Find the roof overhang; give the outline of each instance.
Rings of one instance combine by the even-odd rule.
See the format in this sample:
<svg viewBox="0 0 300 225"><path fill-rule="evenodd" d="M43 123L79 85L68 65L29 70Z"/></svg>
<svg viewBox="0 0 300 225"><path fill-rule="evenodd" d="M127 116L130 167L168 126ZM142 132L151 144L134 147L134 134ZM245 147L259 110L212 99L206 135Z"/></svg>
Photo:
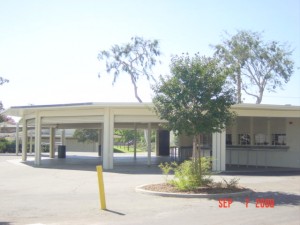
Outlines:
<svg viewBox="0 0 300 225"><path fill-rule="evenodd" d="M152 124L166 123L166 121L160 120L154 112L152 103L77 103L73 104L45 105L23 106L13 106L2 113L6 115L25 118L29 123L29 125L34 125L34 120L37 116L41 116L43 126L53 126L59 128L77 128L98 127L103 123L105 112L109 111L113 115L116 126L123 127L128 127L133 125L131 124L141 124L154 123ZM275 117L300 118L300 106L282 105L249 104L248 104L237 104L232 106L232 110L236 112L238 116L257 117Z"/></svg>
<svg viewBox="0 0 300 225"><path fill-rule="evenodd" d="M150 103L77 103L75 104L46 105L28 106L15 106L10 108L3 112L3 114L11 116L21 117L26 119L29 126L34 125L36 116L41 117L42 125L45 127L54 127L63 129L80 128L99 128L104 122L105 112L109 111L110 115L114 116L115 127L126 128L135 126L138 128L147 127L142 124L153 123L152 127L157 127L159 123L164 123L167 121L160 120L152 109L153 105Z"/></svg>
<svg viewBox="0 0 300 225"><path fill-rule="evenodd" d="M238 116L259 117L273 117L300 118L300 106L284 105L277 105L257 104L237 104L232 106L232 110L236 112Z"/></svg>

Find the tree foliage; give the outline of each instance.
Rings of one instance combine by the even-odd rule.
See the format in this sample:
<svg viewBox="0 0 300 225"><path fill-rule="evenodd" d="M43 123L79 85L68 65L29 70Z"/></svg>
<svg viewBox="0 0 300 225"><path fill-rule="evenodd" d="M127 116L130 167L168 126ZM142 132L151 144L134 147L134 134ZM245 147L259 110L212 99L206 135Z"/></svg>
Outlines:
<svg viewBox="0 0 300 225"><path fill-rule="evenodd" d="M115 134L119 136L121 138L118 138L119 142L128 143L133 143L136 134L138 139L140 138L140 133L137 132L135 135L135 130L129 130L117 129L116 131L115 129Z"/></svg>
<svg viewBox="0 0 300 225"><path fill-rule="evenodd" d="M160 76L160 81L154 88L155 96L153 100L154 105L154 109L160 118L168 121L168 128L178 134L182 133L193 136L193 174L199 174L201 180L203 177L200 155L200 135L204 133L220 132L234 118L234 114L230 110L231 105L234 104L233 91L226 84L226 79L230 71L220 65L218 60L197 55L190 57L186 55L174 57L171 62L171 76L164 78Z"/></svg>
<svg viewBox="0 0 300 225"><path fill-rule="evenodd" d="M159 62L157 58L161 54L159 48L159 44L158 40L147 40L141 37L136 36L131 38L131 42L121 45L116 45L112 46L109 50L103 50L98 54L98 58L100 61L105 60L106 64L106 70L108 74L112 72L114 76L113 85L122 71L130 75L131 81L134 87L134 91L136 99L140 102L142 101L138 94L137 87L137 83L138 79L142 76L146 77L149 80L154 78L152 72L152 68Z"/></svg>
<svg viewBox="0 0 300 225"><path fill-rule="evenodd" d="M0 123L5 122L12 124L16 124L16 123L13 118L9 117L5 115L0 115Z"/></svg>
<svg viewBox="0 0 300 225"><path fill-rule="evenodd" d="M293 72L294 63L291 59L292 51L285 45L281 44L277 41L265 42L262 37L262 33L241 30L237 32L237 34L223 40L221 44L214 46L215 50L215 56L219 58L223 62L224 66L231 68L233 72L230 77L233 84L236 86L238 103L242 103L241 96L242 89L247 95L249 95L256 98L256 103L260 105L265 90L273 93L278 88L282 88L284 84L288 82Z"/></svg>
<svg viewBox="0 0 300 225"><path fill-rule="evenodd" d="M230 106L234 104L233 95L233 90L226 86L226 77L228 76L229 70L222 68L217 60L196 55L194 57L184 56L176 56L172 59L171 66L171 76L164 77L160 77L160 81L154 88L155 96L153 100L155 110L160 118L168 121L168 128L178 133L184 133L190 135L197 135L201 133L221 132L234 116L230 111Z"/></svg>
<svg viewBox="0 0 300 225"><path fill-rule="evenodd" d="M0 115L0 122L5 122L10 121L8 120L12 118L9 118L3 115ZM2 84L7 83L9 82L9 80L2 77L0 77L0 85L4 85ZM2 102L0 100L0 112L4 110Z"/></svg>
<svg viewBox="0 0 300 225"><path fill-rule="evenodd" d="M97 130L93 129L76 129L73 135L73 137L77 139L80 142L96 142L98 141L98 137L99 135Z"/></svg>

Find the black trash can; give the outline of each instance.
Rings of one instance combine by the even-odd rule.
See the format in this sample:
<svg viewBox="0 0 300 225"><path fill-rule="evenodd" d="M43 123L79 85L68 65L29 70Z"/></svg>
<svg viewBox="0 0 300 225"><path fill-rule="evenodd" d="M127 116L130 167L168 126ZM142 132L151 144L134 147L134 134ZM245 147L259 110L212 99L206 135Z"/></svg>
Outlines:
<svg viewBox="0 0 300 225"><path fill-rule="evenodd" d="M58 158L66 158L66 146L64 145L59 145L58 148Z"/></svg>
<svg viewBox="0 0 300 225"><path fill-rule="evenodd" d="M98 155L99 157L102 156L102 152L101 145L99 145L98 148Z"/></svg>

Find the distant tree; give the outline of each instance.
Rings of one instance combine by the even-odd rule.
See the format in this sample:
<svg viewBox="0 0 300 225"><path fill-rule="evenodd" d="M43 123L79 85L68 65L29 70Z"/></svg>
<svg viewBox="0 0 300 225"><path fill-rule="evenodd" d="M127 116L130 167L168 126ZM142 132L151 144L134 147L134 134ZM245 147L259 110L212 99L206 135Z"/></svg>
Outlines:
<svg viewBox="0 0 300 225"><path fill-rule="evenodd" d="M9 80L2 77L0 77L0 85L4 85L2 84L7 83L9 82Z"/></svg>
<svg viewBox="0 0 300 225"><path fill-rule="evenodd" d="M193 136L193 154L194 160L200 159L200 135L205 133L220 132L233 119L234 115L230 110L231 105L234 104L233 91L226 86L226 80L229 70L221 66L218 60L212 58L202 57L198 55L191 57L187 55L173 57L171 64L171 76L161 77L159 83L153 87L155 94L153 101L154 105L154 109L160 119L167 120L168 124L166 125L169 130L173 130L177 135L182 133ZM201 160L199 160L200 165L197 169L201 168Z"/></svg>
<svg viewBox="0 0 300 225"><path fill-rule="evenodd" d="M157 57L160 56L159 44L158 40L147 40L141 37L131 37L131 42L121 45L113 45L109 51L104 50L98 54L98 58L100 61L105 60L106 64L106 69L107 73L113 72L114 76L113 85L122 71L130 75L130 78L134 88L134 92L136 99L140 102L142 102L141 98L139 97L137 89L138 89L137 84L138 79L142 76L146 77L149 80L154 78L152 72L152 68L158 63Z"/></svg>
<svg viewBox="0 0 300 225"><path fill-rule="evenodd" d="M135 131L133 130L129 130L117 129L115 132L115 134L119 136L119 141L125 143L129 143L133 142L133 141L135 137Z"/></svg>
<svg viewBox="0 0 300 225"><path fill-rule="evenodd" d="M7 122L11 124L16 124L16 123L13 118L9 117L5 115L0 115L0 123L5 122Z"/></svg>
<svg viewBox="0 0 300 225"><path fill-rule="evenodd" d="M73 137L77 139L80 142L97 142L98 140L98 131L94 129L76 129L73 135Z"/></svg>
<svg viewBox="0 0 300 225"><path fill-rule="evenodd" d="M0 115L0 122L6 122L10 120L12 119L3 115ZM9 82L9 80L2 77L0 77L0 85L4 85L2 84L7 83ZM2 102L0 100L0 112L4 110Z"/></svg>
<svg viewBox="0 0 300 225"><path fill-rule="evenodd" d="M224 66L232 68L231 80L236 87L237 104L242 102L241 95L242 91L256 99L256 103L260 105L265 90L273 93L278 88L282 88L284 83L288 82L293 72L294 63L291 59L292 51L286 46L276 41L266 42L263 39L261 33L241 30L236 33L238 34L231 36L229 35L228 39L224 39L221 44L214 46L215 52L215 56L219 58L223 62Z"/></svg>

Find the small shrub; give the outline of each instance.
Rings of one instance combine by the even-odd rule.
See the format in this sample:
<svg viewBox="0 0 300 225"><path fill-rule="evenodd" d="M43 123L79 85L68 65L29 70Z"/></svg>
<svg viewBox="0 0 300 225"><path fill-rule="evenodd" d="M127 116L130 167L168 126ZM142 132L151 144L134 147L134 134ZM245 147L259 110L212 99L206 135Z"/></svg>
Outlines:
<svg viewBox="0 0 300 225"><path fill-rule="evenodd" d="M233 178L228 181L226 179L222 178L223 181L225 185L225 188L232 189L238 188L238 185L240 178Z"/></svg>
<svg viewBox="0 0 300 225"><path fill-rule="evenodd" d="M1 138L0 141L0 153L2 153L6 152L7 147L9 143L8 140L7 140L3 138Z"/></svg>
<svg viewBox="0 0 300 225"><path fill-rule="evenodd" d="M187 160L180 164L175 163L177 162L161 164L159 166L165 176L166 182L170 183L178 189L183 191L188 190L194 190L201 186L205 186L213 182L210 176L210 158L204 158L193 160ZM168 176L172 170L174 173L174 179L168 181ZM201 164L201 169L200 167Z"/></svg>
<svg viewBox="0 0 300 225"><path fill-rule="evenodd" d="M15 153L15 150L16 144L15 140L11 141L6 139L7 138L1 138L0 141L0 153Z"/></svg>
<svg viewBox="0 0 300 225"><path fill-rule="evenodd" d="M193 161L189 160L190 161L185 161L177 167L174 170L174 178L171 182L174 186L180 190L191 190L195 189L200 186L201 182L201 174L197 173L194 167L195 166Z"/></svg>
<svg viewBox="0 0 300 225"><path fill-rule="evenodd" d="M223 181L219 181L217 182L213 182L212 187L219 189L224 188L224 182Z"/></svg>
<svg viewBox="0 0 300 225"><path fill-rule="evenodd" d="M177 165L177 163L176 162L170 163L164 162L166 163L161 163L159 166L159 167L162 171L162 172L165 176L165 182L168 183L168 177L170 173L170 172L174 170L174 167L178 166Z"/></svg>

